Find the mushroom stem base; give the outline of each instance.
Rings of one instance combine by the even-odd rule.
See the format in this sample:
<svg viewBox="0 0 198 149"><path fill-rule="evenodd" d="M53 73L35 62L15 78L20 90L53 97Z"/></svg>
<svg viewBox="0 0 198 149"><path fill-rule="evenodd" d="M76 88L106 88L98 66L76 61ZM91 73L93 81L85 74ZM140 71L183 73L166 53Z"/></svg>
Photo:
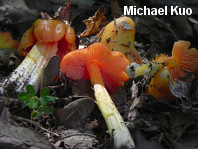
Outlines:
<svg viewBox="0 0 198 149"><path fill-rule="evenodd" d="M33 47L31 50L27 55L21 64L2 82L0 82L0 96L1 94L3 95L13 97L17 97L18 92L24 91L27 85L30 84L34 86L36 91L38 91L39 85L43 70L46 66L51 58L56 55L57 49L57 43L41 43L37 42Z"/></svg>
<svg viewBox="0 0 198 149"><path fill-rule="evenodd" d="M114 140L114 147L117 148L135 148L135 145L133 140L128 129L125 124L122 118L115 105L111 99L107 91L103 86L99 84L95 84L94 87L96 102L106 122L110 135L111 136L113 136Z"/></svg>

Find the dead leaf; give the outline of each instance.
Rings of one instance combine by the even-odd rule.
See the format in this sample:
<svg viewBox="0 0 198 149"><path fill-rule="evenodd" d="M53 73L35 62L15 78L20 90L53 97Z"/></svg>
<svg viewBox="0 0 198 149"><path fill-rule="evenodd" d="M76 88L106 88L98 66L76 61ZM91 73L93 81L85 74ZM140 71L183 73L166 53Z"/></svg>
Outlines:
<svg viewBox="0 0 198 149"><path fill-rule="evenodd" d="M61 132L61 138L63 138L55 143L55 148L59 149L61 147L73 149L72 148L78 149L87 148L93 148L97 143L98 145L98 141L96 140L96 136L92 135L93 134L83 133L77 130L67 129L69 130L65 130Z"/></svg>
<svg viewBox="0 0 198 149"><path fill-rule="evenodd" d="M187 95L189 91L190 84L187 82L181 81L178 79L174 81L174 85L171 85L173 84L169 82L169 88L172 94L177 97L181 99L183 97L187 97Z"/></svg>
<svg viewBox="0 0 198 149"><path fill-rule="evenodd" d="M101 31L102 27L103 27L108 23L105 21L106 17L104 16L105 12L105 7L103 6L101 6L96 12L94 15L95 16L90 17L87 19L82 22L84 22L86 26L86 30L82 33L79 35L82 37L88 36L94 34L99 33L97 32Z"/></svg>
<svg viewBox="0 0 198 149"><path fill-rule="evenodd" d="M54 149L48 140L48 139L40 134L33 131L29 128L23 127L18 125L13 119L14 115L11 115L7 108L5 106L0 116L0 148L6 148L25 149L29 148L42 149Z"/></svg>
<svg viewBox="0 0 198 149"><path fill-rule="evenodd" d="M85 128L91 130L97 127L99 127L98 121L95 119L95 120L88 123L86 123Z"/></svg>
<svg viewBox="0 0 198 149"><path fill-rule="evenodd" d="M184 113L181 109L177 109L170 111L170 117L169 115L170 121L170 128L176 139L180 139L181 137L184 133L188 127L195 123L193 116L193 113L189 112L188 113Z"/></svg>
<svg viewBox="0 0 198 149"><path fill-rule="evenodd" d="M93 99L95 99L94 93L92 88L91 87L90 81L86 79L82 79L84 80L78 80L72 81L70 82L72 87L73 98L74 97L85 96L89 97Z"/></svg>
<svg viewBox="0 0 198 149"><path fill-rule="evenodd" d="M16 64L17 65L21 62L19 60L16 56L17 54L17 50L15 49L0 49L0 67L3 66L10 66L11 62L11 59L12 61L15 57L16 59L17 60L18 60Z"/></svg>
<svg viewBox="0 0 198 149"><path fill-rule="evenodd" d="M140 131L137 131L135 135L136 136L136 140L137 144L136 149L146 149L144 148L149 149L164 149L164 147L157 143L157 140L151 140L153 139L147 140L144 136Z"/></svg>
<svg viewBox="0 0 198 149"><path fill-rule="evenodd" d="M26 4L24 0L17 0L19 1L11 0L2 0L2 7L5 7L6 8L6 12L8 13L9 18L11 22L9 23L14 24L20 24L35 20L35 19L39 17L39 12L38 10L29 8Z"/></svg>
<svg viewBox="0 0 198 149"><path fill-rule="evenodd" d="M177 109L177 107L168 103L165 101L156 99L156 98L151 95L147 94L141 94L140 98L139 96L142 107L140 106L136 108L139 108L140 111L140 108L142 112L143 111L146 113L154 113L167 112L172 110Z"/></svg>
<svg viewBox="0 0 198 149"><path fill-rule="evenodd" d="M55 77L59 75L59 69L60 61L58 57L56 56L55 56L51 58L48 64L44 69L44 70L41 81L41 88L43 88L49 86L51 82L52 82Z"/></svg>
<svg viewBox="0 0 198 149"><path fill-rule="evenodd" d="M69 17L71 5L71 0L68 0L65 4L65 5L59 8L58 11L55 16L60 18L61 20L65 21L69 21Z"/></svg>
<svg viewBox="0 0 198 149"><path fill-rule="evenodd" d="M81 127L85 122L86 120L92 112L95 104L93 100L85 97L80 99L79 99L72 102L63 108L55 110L54 115L59 123L62 125L64 125L65 128L70 129L72 128L73 129Z"/></svg>

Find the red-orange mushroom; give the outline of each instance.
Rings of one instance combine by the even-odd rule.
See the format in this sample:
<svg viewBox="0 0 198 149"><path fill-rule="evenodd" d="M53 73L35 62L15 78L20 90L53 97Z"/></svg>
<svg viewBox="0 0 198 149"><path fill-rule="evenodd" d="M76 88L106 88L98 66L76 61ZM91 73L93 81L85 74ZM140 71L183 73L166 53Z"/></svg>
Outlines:
<svg viewBox="0 0 198 149"><path fill-rule="evenodd" d="M74 29L70 26L66 24L63 23L63 21L55 20L49 20L39 19L35 21L32 27L27 30L23 35L20 43L18 48L19 54L25 56L28 52L29 54L29 47L33 46L34 44L39 42L42 43L49 43L53 42L57 43L57 48L56 55L61 59L62 59L64 55L71 51L76 49L76 42L75 44L76 37Z"/></svg>
<svg viewBox="0 0 198 149"><path fill-rule="evenodd" d="M102 79L106 88L111 92L115 92L118 86L123 86L124 84L123 82L127 81L129 79L127 75L126 75L124 71L129 62L125 57L124 55L119 52L112 52L103 44L96 43L83 50L76 50L67 54L62 61L60 67L61 71L66 74L66 76L72 79L88 79L92 77L97 80L98 77L96 73L95 76L91 76L90 73L95 73L95 72L87 66L91 65L89 66L96 64L100 71L101 75L103 79ZM94 80L91 78L91 82L92 81Z"/></svg>
<svg viewBox="0 0 198 149"><path fill-rule="evenodd" d="M158 72L155 74L151 81L147 90L147 93L152 95L158 99L167 99L172 102L175 98L171 92L169 88L169 83L175 84L174 83L175 79L187 78L187 73L196 72L198 69L198 52L196 48L189 49L190 45L190 41L184 41L180 40L174 44L171 57L169 57L165 55L160 55L155 58L154 62L156 62L164 65L165 68L163 68Z"/></svg>
<svg viewBox="0 0 198 149"><path fill-rule="evenodd" d="M34 22L33 26L26 31L23 35L19 44L18 51L20 55L26 56L22 63L18 67L7 79L0 83L0 90L1 94L12 96L16 96L16 93L23 91L28 84L34 85L36 91L38 91L43 70L45 68L49 61L53 56L58 56L61 60L65 54L71 51L76 49L75 37L76 37L75 33L72 27L62 21L55 19L45 20L47 19L39 19ZM8 94L11 87L12 89L11 93Z"/></svg>
<svg viewBox="0 0 198 149"><path fill-rule="evenodd" d="M190 45L190 41L184 41L180 40L174 44L172 52L172 56L170 57L166 55L162 55L156 56L156 57L153 61L146 64L139 65L136 63L131 63L131 64L127 66L127 70L126 71L129 77L132 78L145 75L150 75L154 74L154 76L151 81L147 90L146 93L150 94L159 99L166 99L170 100L174 99L174 97L169 88L169 83L175 84L173 82L177 79L187 78L188 77L187 73L192 73L197 72L198 68L198 52L196 48L189 49Z"/></svg>
<svg viewBox="0 0 198 149"><path fill-rule="evenodd" d="M122 53L114 51L114 52L109 50L108 47L101 43L95 43L86 48L73 51L64 56L63 60L61 62L60 68L62 72L66 74L66 76L72 79L86 79L90 78L93 87L95 92L96 102L107 124L107 126L111 136L114 138L115 148L120 148L123 146L127 146L130 148L134 148L134 143L126 126L125 125L123 120L116 107L112 101L105 87L112 92L116 91L118 86L123 86L125 81L129 79L125 72L126 67L129 63L129 62Z"/></svg>
<svg viewBox="0 0 198 149"><path fill-rule="evenodd" d="M165 55L160 55L156 57L154 61L162 63L164 63L166 69L169 70L173 79L173 80L187 77L187 73L190 72L196 72L198 69L198 53L197 49L193 48L189 49L190 45L190 42L188 41L183 41L181 40L177 42L176 41L173 47L172 54L171 58Z"/></svg>

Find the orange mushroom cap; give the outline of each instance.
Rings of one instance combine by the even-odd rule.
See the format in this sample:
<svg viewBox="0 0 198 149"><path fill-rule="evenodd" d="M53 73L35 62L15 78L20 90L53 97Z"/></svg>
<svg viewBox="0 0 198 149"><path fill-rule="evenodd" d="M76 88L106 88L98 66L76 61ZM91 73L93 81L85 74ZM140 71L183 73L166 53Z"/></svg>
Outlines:
<svg viewBox="0 0 198 149"><path fill-rule="evenodd" d="M18 42L17 41L12 39L11 33L7 32L0 32L0 48L4 48L17 49L18 45Z"/></svg>
<svg viewBox="0 0 198 149"><path fill-rule="evenodd" d="M61 62L60 67L61 71L66 74L66 76L72 79L89 79L90 77L86 67L87 62L88 63L95 63L99 69L103 79L104 84L108 91L112 92L116 91L118 86L123 86L125 81L127 81L129 78L124 71L126 70L126 66L130 63L125 57L122 53L114 51L110 51L107 46L101 43L95 43L84 49L79 49L66 54Z"/></svg>
<svg viewBox="0 0 198 149"><path fill-rule="evenodd" d="M32 46L37 42L45 42L47 43L58 42L58 47L57 56L59 56L61 60L62 59L64 55L72 50L76 49L75 38L76 40L75 30L74 32L73 28L65 24L61 21L57 20L49 20L39 19L35 21L32 27L27 30L23 35L18 49L19 54L25 56L29 49L28 48Z"/></svg>
<svg viewBox="0 0 198 149"><path fill-rule="evenodd" d="M24 50L22 49L28 49L26 48L31 47L36 41L36 39L34 35L34 28L32 27L30 28L26 31L25 32L22 37L21 41L18 48L19 55L21 55L25 56L26 55ZM25 50L27 51L29 50Z"/></svg>
<svg viewBox="0 0 198 149"><path fill-rule="evenodd" d="M196 48L189 49L190 45L190 42L188 41L183 41L181 40L177 42L176 41L173 47L172 54L172 56L170 57L164 55L160 55L155 58L155 61L162 62L160 63L165 63L166 67L165 68L169 70L172 76L173 80L181 78L185 78L187 76L187 72L196 72L198 69L198 52Z"/></svg>
<svg viewBox="0 0 198 149"><path fill-rule="evenodd" d="M37 40L37 41L42 42L56 42L63 38L65 34L65 30L66 26L65 25L62 21L56 20L45 20L39 19L35 21L33 27L34 25L34 34Z"/></svg>

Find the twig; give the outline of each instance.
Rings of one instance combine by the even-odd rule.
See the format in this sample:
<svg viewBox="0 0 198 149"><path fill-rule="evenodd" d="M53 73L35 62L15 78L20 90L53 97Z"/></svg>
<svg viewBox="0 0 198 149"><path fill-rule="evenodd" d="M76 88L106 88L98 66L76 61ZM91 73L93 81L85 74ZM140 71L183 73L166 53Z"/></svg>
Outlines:
<svg viewBox="0 0 198 149"><path fill-rule="evenodd" d="M116 35L118 32L116 20L114 17L114 23Z"/></svg>
<svg viewBox="0 0 198 149"><path fill-rule="evenodd" d="M85 133L74 133L76 134L71 134L66 136L59 139L57 140L60 140L74 136L81 136L81 135L93 137L95 138L96 136L91 134Z"/></svg>
<svg viewBox="0 0 198 149"><path fill-rule="evenodd" d="M151 49L150 47L142 57L141 59L144 59L149 53Z"/></svg>
<svg viewBox="0 0 198 149"><path fill-rule="evenodd" d="M48 130L49 129L43 128L43 126L34 121L21 117L14 115L15 116L11 115L12 118L19 121L25 121L29 123L34 125L35 126L36 126L45 131L54 135L58 136L60 135L56 133Z"/></svg>

